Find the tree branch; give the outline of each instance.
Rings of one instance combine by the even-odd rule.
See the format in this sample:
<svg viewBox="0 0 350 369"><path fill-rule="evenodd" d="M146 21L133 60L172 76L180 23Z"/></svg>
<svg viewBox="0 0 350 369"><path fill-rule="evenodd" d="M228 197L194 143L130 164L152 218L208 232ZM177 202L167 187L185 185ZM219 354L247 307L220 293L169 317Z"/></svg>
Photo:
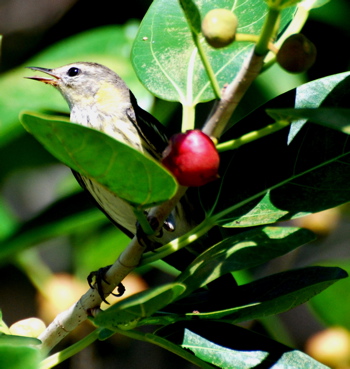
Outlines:
<svg viewBox="0 0 350 369"><path fill-rule="evenodd" d="M54 347L66 336L90 316L102 302L102 300L96 289L89 289L77 302L64 312L60 313L41 335L38 337L42 342L42 348L46 353ZM108 296L139 263L142 256L145 250L144 246L140 245L136 237L134 237L129 244L116 261L105 274L105 279L109 284L102 281L105 296Z"/></svg>
<svg viewBox="0 0 350 369"><path fill-rule="evenodd" d="M234 80L224 88L221 99L217 101L213 109L213 111L206 122L202 130L205 134L218 140L224 131L230 118L244 95L255 79L259 74L263 65L265 55L258 55L253 51L250 57L246 59L240 71Z"/></svg>

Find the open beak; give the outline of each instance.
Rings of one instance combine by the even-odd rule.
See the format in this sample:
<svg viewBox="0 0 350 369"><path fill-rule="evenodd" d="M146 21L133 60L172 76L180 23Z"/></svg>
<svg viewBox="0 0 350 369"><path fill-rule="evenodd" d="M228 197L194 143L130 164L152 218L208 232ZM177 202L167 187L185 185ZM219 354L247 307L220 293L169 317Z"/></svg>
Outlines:
<svg viewBox="0 0 350 369"><path fill-rule="evenodd" d="M55 78L47 78L38 76L28 77L24 77L26 78L36 80L53 86L57 86L58 82L58 80L61 78L53 73L52 74L52 69L43 68L37 67L27 67L27 68L45 73Z"/></svg>

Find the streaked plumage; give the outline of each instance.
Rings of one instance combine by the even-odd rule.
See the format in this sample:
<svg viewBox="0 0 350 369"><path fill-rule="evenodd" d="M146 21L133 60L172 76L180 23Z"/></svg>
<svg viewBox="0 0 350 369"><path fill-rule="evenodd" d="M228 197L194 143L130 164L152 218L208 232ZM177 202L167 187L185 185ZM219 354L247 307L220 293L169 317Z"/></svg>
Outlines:
<svg viewBox="0 0 350 369"><path fill-rule="evenodd" d="M168 138L164 132L164 128L154 117L138 106L135 97L120 77L107 67L94 63L79 62L52 69L33 67L31 69L43 72L54 78L35 77L31 78L51 85L58 89L69 105L71 113L69 117L71 121L103 132L153 158L159 160L162 152L168 143ZM136 218L130 205L106 189L94 180L83 176L78 173L74 173L81 186L90 193L98 205L115 224L131 237L136 234ZM157 238L157 242L164 244L190 230L193 226L190 217L180 203L173 212L176 226L174 232L162 231L162 237Z"/></svg>

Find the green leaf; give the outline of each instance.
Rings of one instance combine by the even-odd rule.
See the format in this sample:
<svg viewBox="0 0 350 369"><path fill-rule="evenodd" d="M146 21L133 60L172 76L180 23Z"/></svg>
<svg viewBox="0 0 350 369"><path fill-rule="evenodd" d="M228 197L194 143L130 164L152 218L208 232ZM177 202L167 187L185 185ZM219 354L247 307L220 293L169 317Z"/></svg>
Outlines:
<svg viewBox="0 0 350 369"><path fill-rule="evenodd" d="M132 63L139 78L146 87L154 94L162 99L181 102L184 106L194 106L200 102L211 100L215 97L206 72L203 66L194 43L191 31L178 0L154 0L142 22L132 50ZM187 16L195 18L191 21L192 27L197 34L201 21L197 12L197 7L201 18L212 8L225 8L234 11L239 20L238 32L256 35L260 33L267 11L266 5L260 0L229 0L201 1L197 0L192 2L188 1L181 3L186 6ZM203 37L201 41L220 86L222 87L233 79L240 69L243 62L252 50L254 44L250 42L235 42L224 49L214 49L207 45ZM288 9L282 13L280 29L284 28L293 17L294 9Z"/></svg>
<svg viewBox="0 0 350 369"><path fill-rule="evenodd" d="M177 185L173 176L154 160L148 158L131 147L120 142L101 132L57 118L43 115L36 115L29 113L23 113L21 117L23 126L40 141L51 154L68 166L81 174L103 185L121 198L135 205L146 207L162 202L172 197L176 191Z"/></svg>
<svg viewBox="0 0 350 369"><path fill-rule="evenodd" d="M315 237L310 231L298 228L276 227L267 227L260 229L255 229L228 238L210 248L200 255L178 276L177 281L186 285L186 290L185 295L196 289L204 286L224 274L256 266L289 252L297 247L312 241Z"/></svg>
<svg viewBox="0 0 350 369"><path fill-rule="evenodd" d="M42 342L36 338L2 334L0 332L0 368L13 369L37 369L39 365L41 358L41 351L33 346L38 345Z"/></svg>
<svg viewBox="0 0 350 369"><path fill-rule="evenodd" d="M41 358L41 354L40 350L32 347L21 346L3 345L0 342L0 367L8 369L38 369Z"/></svg>
<svg viewBox="0 0 350 369"><path fill-rule="evenodd" d="M329 369L328 367L318 362L309 356L304 353L300 351L295 350L291 350L291 351L284 353L280 359L276 362L277 363L270 368L273 369L287 369L302 368L302 367L310 369Z"/></svg>
<svg viewBox="0 0 350 369"><path fill-rule="evenodd" d="M300 5L308 10L320 7L331 1L332 0L303 0L300 4Z"/></svg>
<svg viewBox="0 0 350 369"><path fill-rule="evenodd" d="M302 368L323 369L327 368L303 353L273 340L268 337L228 323L213 321L208 321L204 324L199 321L192 321L188 322L178 322L159 329L156 334L189 349L197 356L204 360L221 368L231 368L234 363L233 369L252 368L296 369Z"/></svg>
<svg viewBox="0 0 350 369"><path fill-rule="evenodd" d="M265 0L265 1L269 7L278 9L280 10L289 7L293 6L301 2L303 0Z"/></svg>
<svg viewBox="0 0 350 369"><path fill-rule="evenodd" d="M200 189L202 202L211 214L212 220L226 227L243 227L273 223L278 221L291 219L337 206L350 200L350 190L348 186L350 179L349 165L350 159L350 147L347 135L319 125L307 124L303 120L301 125L293 123L291 128L287 128L243 146L231 152L221 153L221 179ZM239 137L248 132L254 131L271 124L271 118L266 115L265 110L278 106L290 106L316 108L320 105L329 108L348 108L348 94L350 83L349 72L315 81L284 94L266 104L238 123L223 137L223 141Z"/></svg>
<svg viewBox="0 0 350 369"><path fill-rule="evenodd" d="M246 369L254 367L263 361L268 356L267 352L260 351L242 352L226 348L216 344L186 329L182 346L194 352L196 356L205 361L215 365L221 368L230 369L235 369L239 368Z"/></svg>
<svg viewBox="0 0 350 369"><path fill-rule="evenodd" d="M179 0L181 6L184 12L187 21L190 26L190 27L194 33L199 34L201 31L201 17L198 8L193 0Z"/></svg>
<svg viewBox="0 0 350 369"><path fill-rule="evenodd" d="M350 330L350 317L349 313L350 297L348 292L350 287L350 277L340 281L331 288L316 296L309 303L318 318L328 326L342 326L349 330ZM350 273L350 261L348 260L335 260L322 262L322 265L326 266L337 265Z"/></svg>
<svg viewBox="0 0 350 369"><path fill-rule="evenodd" d="M113 326L124 329L130 329L135 327L140 319L150 316L170 303L175 300L178 296L184 292L185 288L182 284L175 283L150 289L131 296L115 304L108 309L98 314L93 320L95 325L113 330Z"/></svg>
<svg viewBox="0 0 350 369"><path fill-rule="evenodd" d="M316 80L305 84L297 88L296 91L295 103L294 107L299 109L302 108L316 108L321 106L333 107L331 108L340 107L347 108L347 105L342 105L343 98L348 95L349 80L350 72L345 72ZM293 124L288 138L288 142L291 142L296 135L307 121L307 119L301 119Z"/></svg>
<svg viewBox="0 0 350 369"><path fill-rule="evenodd" d="M331 128L335 129L347 134L350 134L350 109L338 108L320 108L308 109L275 109L267 110L267 112L270 116L276 120L283 120L291 122L303 119L315 123Z"/></svg>
<svg viewBox="0 0 350 369"><path fill-rule="evenodd" d="M237 323L253 319L257 319L287 311L307 301L340 279L347 277L347 273L342 269L334 267L309 267L301 269L288 271L269 276L247 284L238 287L232 290L232 295L227 295L225 300L220 303L222 307L228 306L220 310L186 315L195 315L200 318L207 319L219 319L224 318L226 322Z"/></svg>
<svg viewBox="0 0 350 369"><path fill-rule="evenodd" d="M260 363L263 365L268 362L270 363L269 368L274 369L284 369L307 368L317 369L328 368L301 352L296 350L284 352L276 361L271 358L270 352L258 350L233 350L235 349L225 347L207 339L185 328L185 330L182 346L192 351L196 356L205 361L224 369L248 369L258 367Z"/></svg>
<svg viewBox="0 0 350 369"><path fill-rule="evenodd" d="M6 324L3 319L2 315L2 311L0 309L0 337L3 334L8 334L9 336L10 332L8 326Z"/></svg>
<svg viewBox="0 0 350 369"><path fill-rule="evenodd" d="M14 335L0 334L0 346L16 346L16 347L21 346L38 345L42 343L39 339L31 337L20 336Z"/></svg>

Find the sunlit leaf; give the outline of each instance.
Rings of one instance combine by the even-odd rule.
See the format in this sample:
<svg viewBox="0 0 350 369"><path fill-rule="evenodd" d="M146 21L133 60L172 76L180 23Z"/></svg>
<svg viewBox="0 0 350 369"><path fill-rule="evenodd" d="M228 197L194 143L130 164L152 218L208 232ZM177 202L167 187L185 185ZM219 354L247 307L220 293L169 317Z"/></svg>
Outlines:
<svg viewBox="0 0 350 369"><path fill-rule="evenodd" d="M207 101L214 98L214 94L192 38L191 32L182 9L178 0L156 0L152 4L142 22L132 50L132 61L136 72L143 84L154 94L166 100L178 101L187 106L193 106L200 102ZM263 25L267 10L266 5L260 0L247 1L243 0L219 0L202 2L198 0L194 2L198 9L201 19L211 8L225 8L234 11L239 20L238 32L249 34L259 34ZM220 86L231 81L241 67L243 61L251 51L254 45L250 42L236 42L223 49L215 49L207 45L203 37L202 42ZM280 28L283 29L292 18L295 9L286 9L281 18ZM200 21L196 12L194 29L198 32Z"/></svg>
<svg viewBox="0 0 350 369"><path fill-rule="evenodd" d="M215 206L212 210L213 217L218 223L227 227L241 227L266 224L298 217L311 213L318 212L341 204L350 200L350 190L348 186L350 179L349 163L350 159L350 148L347 135L319 125L305 123L305 118L278 132L243 146L236 150L221 154L221 179L200 190L206 192L201 201L209 208ZM348 107L349 72L314 81L282 95L266 104L238 123L223 137L223 141L231 137L235 138L245 133L271 124L271 119L264 111L279 106L289 106L298 108L318 108L339 109Z"/></svg>
<svg viewBox="0 0 350 369"><path fill-rule="evenodd" d="M311 241L314 239L314 235L308 230L296 228L289 228L268 227L260 229L255 229L230 237L210 248L200 255L189 265L187 269L178 276L177 281L183 283L187 286L186 295L196 289L205 285L219 277L227 273L250 268L258 265L291 251L295 248Z"/></svg>
<svg viewBox="0 0 350 369"><path fill-rule="evenodd" d="M185 328L182 346L192 351L197 357L218 367L228 369L248 369L258 367L260 363L262 366L267 364L270 369L290 369L299 368L322 369L328 368L301 352L296 350L285 348L284 352L279 348L280 354L274 353L270 346L268 351L250 348L239 349L239 344L237 349L230 348L216 343L214 340L210 340ZM251 333L250 341L254 340L254 333ZM259 340L269 340L265 337L261 336ZM220 335L220 328L223 328L218 325L218 335ZM260 346L264 346L262 343Z"/></svg>
<svg viewBox="0 0 350 369"><path fill-rule="evenodd" d="M7 345L2 345L0 340L0 367L8 369L38 369L40 361L42 356L40 350L29 346L25 346Z"/></svg>
<svg viewBox="0 0 350 369"><path fill-rule="evenodd" d="M154 160L150 159L124 143L120 142L101 132L57 118L48 116L23 113L21 117L23 125L32 134L59 160L76 171L103 185L121 198L135 205L150 206L168 199L174 195L177 185L175 179L158 163Z"/></svg>
<svg viewBox="0 0 350 369"><path fill-rule="evenodd" d="M336 129L346 134L350 134L350 109L338 108L324 108L304 109L277 109L267 110L267 112L270 116L276 120L283 120L291 122L303 119L331 128Z"/></svg>

